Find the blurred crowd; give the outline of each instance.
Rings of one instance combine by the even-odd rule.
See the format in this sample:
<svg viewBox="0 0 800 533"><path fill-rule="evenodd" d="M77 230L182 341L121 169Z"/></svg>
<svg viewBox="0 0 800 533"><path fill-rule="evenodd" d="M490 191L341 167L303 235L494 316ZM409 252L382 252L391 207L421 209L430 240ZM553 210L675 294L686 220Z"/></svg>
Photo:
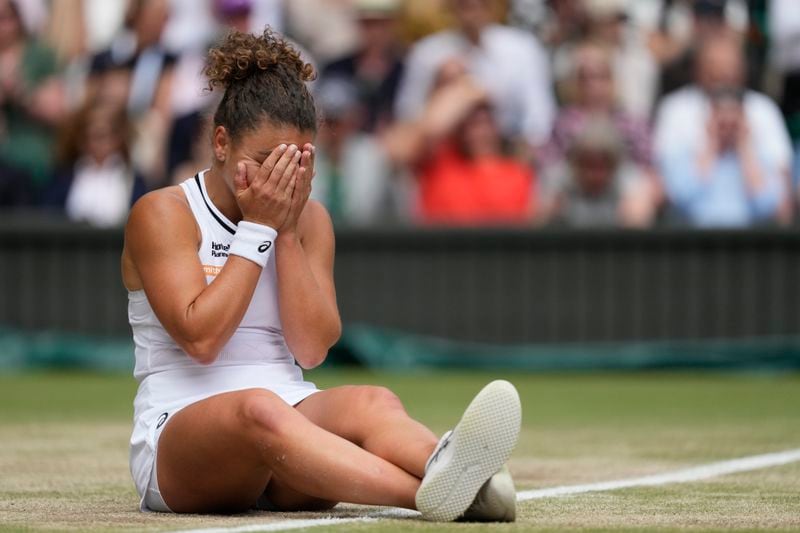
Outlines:
<svg viewBox="0 0 800 533"><path fill-rule="evenodd" d="M0 0L0 210L40 208L62 211L72 219L100 226L122 225L133 202L147 191L183 181L210 164L209 115L220 95L210 91L201 73L207 49L230 28L259 32L268 24L294 42L319 73L312 86L321 118L313 196L327 206L337 225L498 225L647 228L665 224L698 227L745 227L792 224L800 195L800 0Z"/></svg>

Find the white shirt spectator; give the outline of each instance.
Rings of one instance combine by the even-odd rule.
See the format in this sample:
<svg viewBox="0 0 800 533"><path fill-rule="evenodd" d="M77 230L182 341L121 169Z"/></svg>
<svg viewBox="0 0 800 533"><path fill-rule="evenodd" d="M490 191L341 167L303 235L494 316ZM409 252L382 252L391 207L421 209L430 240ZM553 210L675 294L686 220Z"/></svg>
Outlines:
<svg viewBox="0 0 800 533"><path fill-rule="evenodd" d="M74 179L67 197L65 209L70 219L78 221L85 221L97 227L112 227L124 224L129 211L133 186L133 176L131 170L120 156L111 156L104 163L98 164L88 159L82 159L77 163Z"/></svg>
<svg viewBox="0 0 800 533"><path fill-rule="evenodd" d="M654 138L656 160L660 161L686 146L698 146L702 144L707 135L706 129L710 111L710 106L707 98L698 86L689 86L667 95L658 110ZM792 155L792 146L780 110L772 100L763 94L748 90L745 94L743 105L752 138L756 140L758 153L764 154L769 160L775 162L780 171L788 172L791 167Z"/></svg>
<svg viewBox="0 0 800 533"><path fill-rule="evenodd" d="M504 134L515 136L520 135L536 146L548 140L555 114L555 106L551 86L551 76L546 52L535 37L528 33L517 29L495 24L485 28L482 33L480 46L475 46L460 32L451 30L438 33L423 39L412 48L406 64L406 73L400 86L396 106L398 117L408 120L416 118L424 109L440 66L454 57L462 57L470 73L477 81L485 86L498 113L497 118Z"/></svg>

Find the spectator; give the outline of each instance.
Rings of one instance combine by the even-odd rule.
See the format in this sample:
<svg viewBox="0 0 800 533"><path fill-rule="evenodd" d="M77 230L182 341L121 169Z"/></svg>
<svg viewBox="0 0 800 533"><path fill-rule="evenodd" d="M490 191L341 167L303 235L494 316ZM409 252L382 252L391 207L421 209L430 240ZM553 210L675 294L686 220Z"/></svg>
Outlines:
<svg viewBox="0 0 800 533"><path fill-rule="evenodd" d="M151 186L161 186L166 180L166 161L165 148L172 115L171 102L171 88L176 57L165 50L161 43L161 37L169 17L169 6L167 0L132 0L127 13L124 30L115 38L110 47L93 58L90 71L88 99L111 99L125 106L137 132L142 132L136 138L131 152L135 166L143 171Z"/></svg>
<svg viewBox="0 0 800 533"><path fill-rule="evenodd" d="M12 0L0 0L0 205L18 205L33 201L47 184L52 172L54 135L52 129L64 115L64 93L54 53L26 31L18 3Z"/></svg>
<svg viewBox="0 0 800 533"><path fill-rule="evenodd" d="M571 63L573 68L569 83L565 86L565 98L567 105L558 113L550 142L542 152L542 161L545 165L558 163L563 160L574 141L592 118L599 116L607 118L621 134L627 152L632 162L647 170L654 168L652 156L651 137L648 124L642 119L632 116L619 106L615 85L615 78L612 60L607 48L595 43L587 42L579 46L574 50Z"/></svg>
<svg viewBox="0 0 800 533"><path fill-rule="evenodd" d="M207 51L219 34L223 35L231 29L248 32L253 23L253 0L209 0L200 5L194 0L182 0L176 4L187 11L203 6L208 10L207 14L211 19L212 34L206 35L202 44L185 47L178 57L172 70L173 81L169 98L170 125L166 147L166 174L170 177L168 181L174 184L176 179L183 180L187 163L194 161L204 150L198 144L198 132L205 132L208 112L218 100L218 95L208 91L208 80L202 73L206 60Z"/></svg>
<svg viewBox="0 0 800 533"><path fill-rule="evenodd" d="M705 137L700 144L693 146L684 143L676 147L663 161L666 190L672 203L691 225L701 227L744 227L767 221L775 221L783 201L785 180L778 161L772 156L759 151L744 109L742 91L738 89L723 89L710 94L711 110L708 120Z"/></svg>
<svg viewBox="0 0 800 533"><path fill-rule="evenodd" d="M695 71L696 83L679 90L665 98L658 110L655 134L655 148L656 160L661 164L673 157L676 152L688 153L692 147L701 146L706 138L710 112L708 96L722 89L742 89L745 77L743 58L738 41L727 36L719 36L704 42L699 49ZM754 152L768 161L788 182L792 161L792 147L780 111L773 101L764 95L747 89L743 95L744 120L755 144ZM781 209L780 219L786 222L791 215L791 204L787 202Z"/></svg>
<svg viewBox="0 0 800 533"><path fill-rule="evenodd" d="M647 227L652 221L653 209L650 189L637 168L627 160L623 137L608 116L591 116L568 148L565 162L549 171L543 193L541 217L546 221L563 224L573 227Z"/></svg>
<svg viewBox="0 0 800 533"><path fill-rule="evenodd" d="M441 65L454 57L460 57L475 80L485 85L500 128L504 136L525 141L533 146L546 142L552 127L552 120L555 113L547 55L535 37L521 30L492 23L492 2L488 0L451 0L450 4L458 24L457 29L440 32L418 42L411 50L406 63L406 71L399 90L396 108L401 120L414 120L421 116Z"/></svg>
<svg viewBox="0 0 800 533"><path fill-rule="evenodd" d="M157 100L163 91L168 72L175 60L175 56L165 50L161 44L161 37L169 16L168 4L166 0L133 0L129 5L123 31L115 38L110 47L96 55L92 60L91 68L92 82L100 81L100 90L89 90L91 96L109 96L118 97L126 106L132 117L140 116L159 104Z"/></svg>
<svg viewBox="0 0 800 533"><path fill-rule="evenodd" d="M131 129L125 109L114 103L92 103L86 105L67 121L60 135L60 159L62 167L46 195L46 204L64 209L70 219L85 222L101 227L121 226L125 222L130 207L145 191L144 181L134 171L130 162L130 149Z"/></svg>
<svg viewBox="0 0 800 533"><path fill-rule="evenodd" d="M773 0L770 5L769 16L769 24L772 31L772 40L773 62L778 72L783 75L782 108L792 138L796 146L794 186L796 191L800 194L800 3L794 0Z"/></svg>
<svg viewBox="0 0 800 533"><path fill-rule="evenodd" d="M357 0L355 10L358 21L359 47L357 51L332 62L325 67L322 74L322 79L334 77L340 78L358 88L358 100L365 106L364 122L359 128L372 133L391 122L393 118L392 108L403 69L402 57L397 35L396 20L399 0Z"/></svg>
<svg viewBox="0 0 800 533"><path fill-rule="evenodd" d="M418 220L425 223L460 224L464 225L522 223L531 220L535 214L536 192L534 175L529 166L523 163L511 153L512 144L502 135L486 91L474 83L459 60L452 60L441 66L435 87L424 112L417 121L400 124L387 134L386 141L389 153L395 161L411 166L416 173L419 189L416 211Z"/></svg>
<svg viewBox="0 0 800 533"><path fill-rule="evenodd" d="M375 222L386 217L391 185L391 170L389 161L376 137L359 129L364 120L360 117L364 110L358 100L358 88L343 78L329 78L320 82L315 95L318 106L323 116L323 123L316 140L316 158L312 197L325 204L335 223L342 223L350 225L363 225Z"/></svg>
<svg viewBox="0 0 800 533"><path fill-rule="evenodd" d="M615 88L617 103L629 114L645 120L650 118L658 86L658 65L646 45L645 32L642 28L642 23L633 16L635 12L626 0L561 0L550 4L559 8L552 17L557 21L559 12L568 18L554 27L564 28L550 47L556 88L561 102L569 98L564 93L568 88L574 69L573 64L576 48L589 40L608 49L616 83Z"/></svg>
<svg viewBox="0 0 800 533"><path fill-rule="evenodd" d="M644 33L638 25L633 22L628 11L628 2L624 0L584 0L587 23L587 38L604 46L608 49L616 83L617 104L628 114L646 120L651 116L658 86L658 65L646 45Z"/></svg>
<svg viewBox="0 0 800 533"><path fill-rule="evenodd" d="M661 21L658 31L654 32L650 39L650 47L654 56L661 65L660 95L664 96L692 82L692 72L694 71L697 52L697 45L714 38L725 37L732 39L741 39L740 27L734 27L728 15L729 0L693 0L689 2L664 1ZM690 4L689 31L682 34L670 30L668 20L675 6L681 8L686 3Z"/></svg>

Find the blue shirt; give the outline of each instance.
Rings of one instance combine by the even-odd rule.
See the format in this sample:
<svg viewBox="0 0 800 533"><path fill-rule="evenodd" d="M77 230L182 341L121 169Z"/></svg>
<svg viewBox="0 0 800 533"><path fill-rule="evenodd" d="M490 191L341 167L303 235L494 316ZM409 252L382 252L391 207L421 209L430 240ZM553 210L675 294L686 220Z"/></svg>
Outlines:
<svg viewBox="0 0 800 533"><path fill-rule="evenodd" d="M763 175L763 185L759 191L751 191L748 187L737 153L730 151L722 154L713 164L707 175L703 175L698 167L698 155L696 150L687 147L673 152L671 156L663 158L660 163L667 195L670 201L686 218L691 225L699 227L745 227L775 218L781 203L784 183L776 164L763 157L759 158Z"/></svg>

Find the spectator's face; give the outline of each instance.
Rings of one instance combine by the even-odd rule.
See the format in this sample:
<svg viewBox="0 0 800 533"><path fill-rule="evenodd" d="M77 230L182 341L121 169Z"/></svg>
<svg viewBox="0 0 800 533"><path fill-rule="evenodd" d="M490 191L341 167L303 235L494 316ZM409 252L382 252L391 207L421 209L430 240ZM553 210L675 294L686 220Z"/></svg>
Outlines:
<svg viewBox="0 0 800 533"><path fill-rule="evenodd" d="M709 93L727 87L739 87L743 84L744 72L744 66L740 48L730 40L716 40L708 43L705 48L699 51L696 76L699 85Z"/></svg>
<svg viewBox="0 0 800 533"><path fill-rule="evenodd" d="M101 109L90 112L87 122L85 136L85 149L86 155L93 159L98 163L102 163L110 156L114 154L119 153L122 148L123 144L122 132L116 131L115 124L119 122L114 120L114 111Z"/></svg>
<svg viewBox="0 0 800 533"><path fill-rule="evenodd" d="M10 45L19 40L22 34L22 30L20 22L14 10L11 5L9 0L0 0L0 47L5 47Z"/></svg>
<svg viewBox="0 0 800 533"><path fill-rule="evenodd" d="M396 24L394 19L390 18L376 18L365 18L359 19L359 27L361 46L366 49L372 50L385 51L390 49L395 45L396 39Z"/></svg>
<svg viewBox="0 0 800 533"><path fill-rule="evenodd" d="M123 68L114 68L98 75L97 81L94 86L94 90L90 97L94 100L99 101L107 102L111 105L126 106L129 94L131 75L130 70Z"/></svg>
<svg viewBox="0 0 800 533"><path fill-rule="evenodd" d="M583 150L575 155L573 165L578 186L587 196L598 196L606 192L611 185L616 168L616 160L612 155L601 151Z"/></svg>
<svg viewBox="0 0 800 533"><path fill-rule="evenodd" d="M488 0L452 0L453 11L460 26L467 31L478 31L492 22L492 18L491 2Z"/></svg>
<svg viewBox="0 0 800 533"><path fill-rule="evenodd" d="M578 68L577 74L578 94L579 103L584 106L594 108L608 108L613 105L614 95L613 77L611 66L603 54L589 53L584 56L582 63Z"/></svg>
<svg viewBox="0 0 800 533"><path fill-rule="evenodd" d="M727 149L735 147L740 137L745 120L742 104L734 98L724 98L712 104L711 127L715 129L720 148Z"/></svg>
<svg viewBox="0 0 800 533"><path fill-rule="evenodd" d="M144 0L135 23L135 29L141 46L145 47L153 45L158 43L168 20L169 14L169 7L166 0Z"/></svg>
<svg viewBox="0 0 800 533"><path fill-rule="evenodd" d="M459 131L460 144L464 153L472 157L477 157L489 155L496 155L500 147L500 135L493 115L489 106L482 106L477 108L466 118Z"/></svg>

